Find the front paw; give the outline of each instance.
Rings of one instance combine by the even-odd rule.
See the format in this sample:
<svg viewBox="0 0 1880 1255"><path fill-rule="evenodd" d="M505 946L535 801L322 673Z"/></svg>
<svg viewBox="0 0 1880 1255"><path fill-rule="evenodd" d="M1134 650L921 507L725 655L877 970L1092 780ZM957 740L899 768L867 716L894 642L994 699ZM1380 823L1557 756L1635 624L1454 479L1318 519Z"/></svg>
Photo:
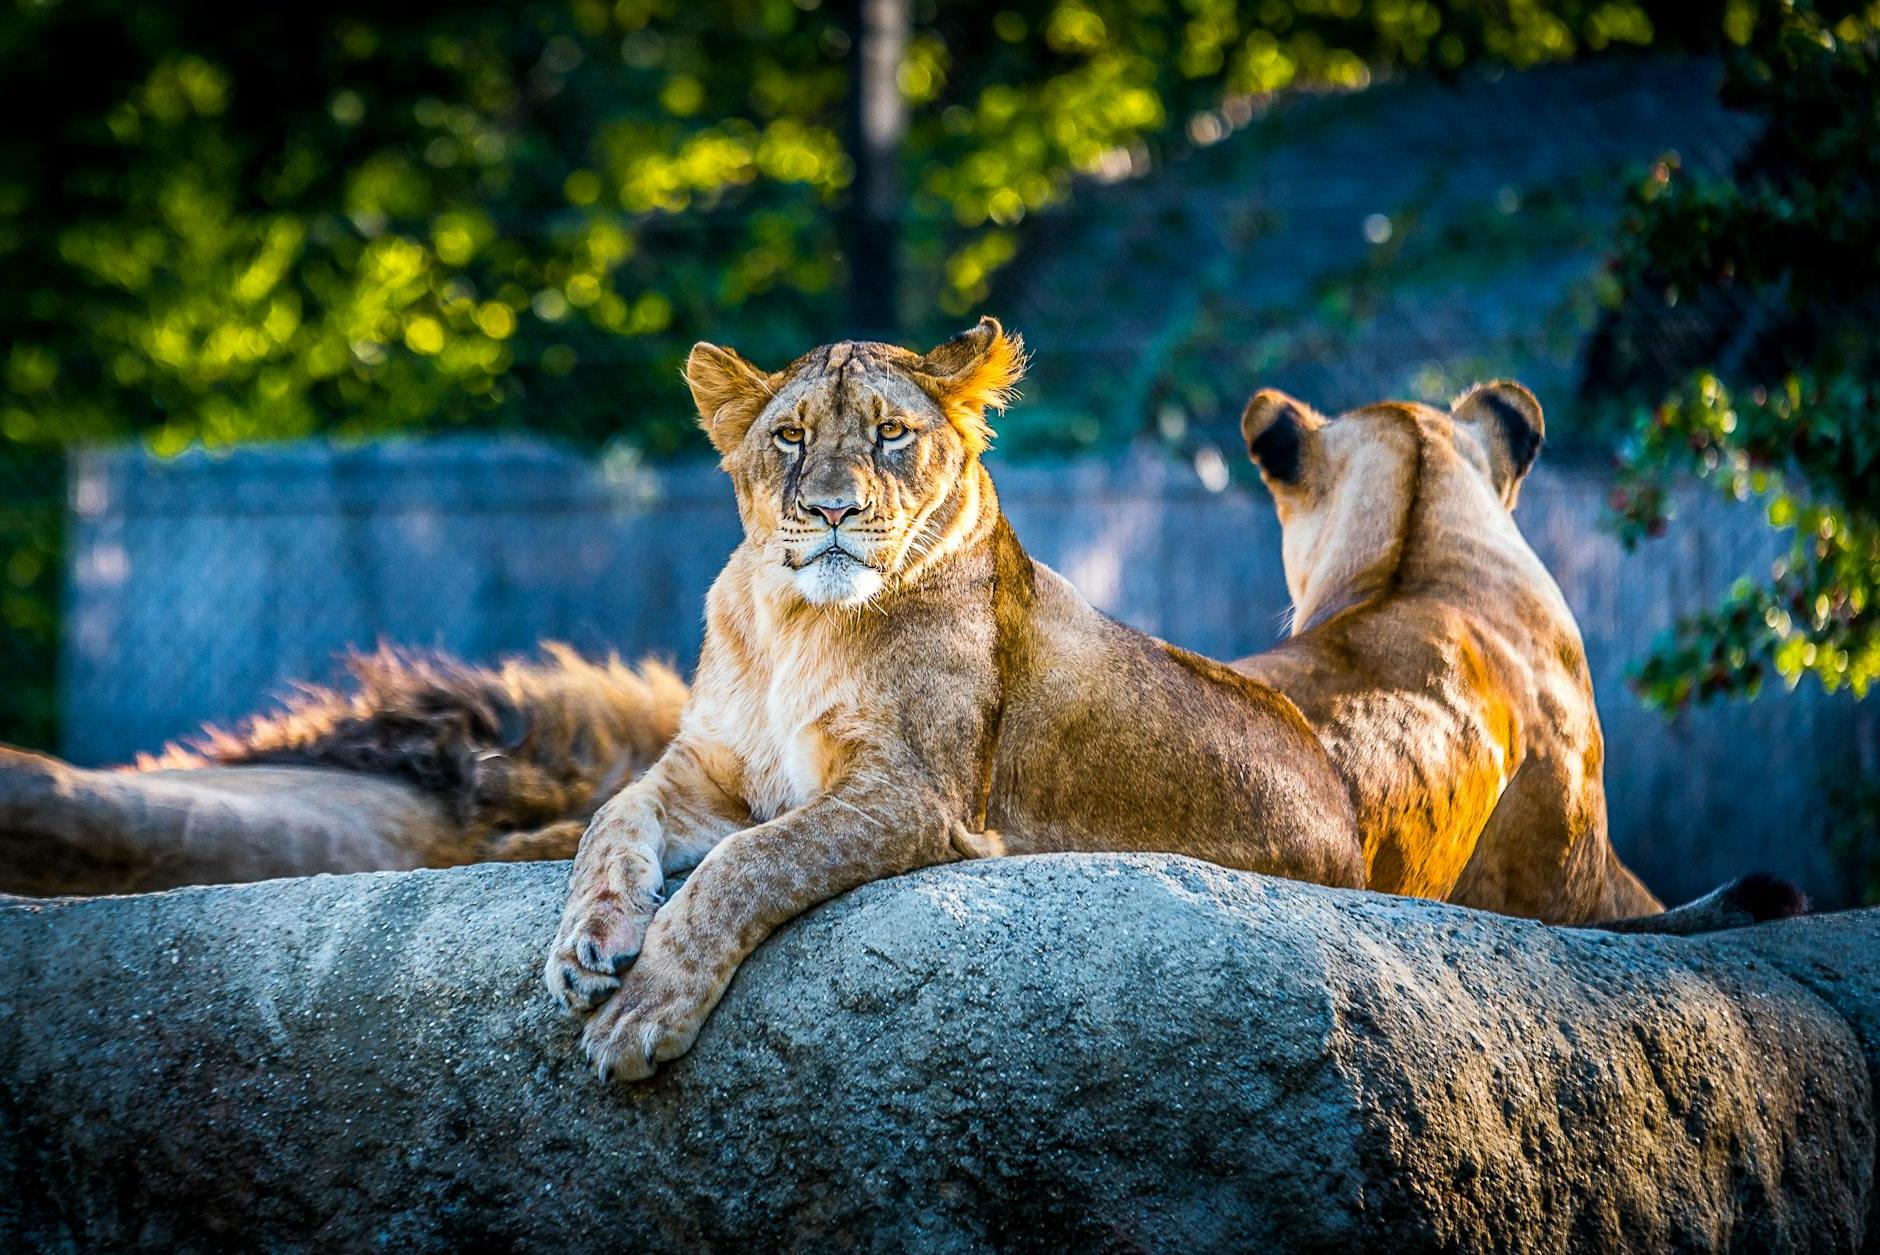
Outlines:
<svg viewBox="0 0 1880 1255"><path fill-rule="evenodd" d="M569 897L544 972L549 990L566 1011L577 1014L590 1010L620 986L620 976L640 952L648 927L662 902L657 869L640 865L647 861L634 852L614 855L590 832L590 845L585 843L571 879Z"/></svg>
<svg viewBox="0 0 1880 1255"><path fill-rule="evenodd" d="M588 1062L602 1080L638 1081L651 1077L659 1064L678 1058L690 1049L721 991L721 984L696 975L687 976L683 966L650 952L626 973L616 993L587 1024L582 1043Z"/></svg>
<svg viewBox="0 0 1880 1255"><path fill-rule="evenodd" d="M616 893L606 892L573 896L565 910L544 974L551 993L569 1014L586 1013L621 986L621 975L636 958L660 902L655 898L636 897L626 900Z"/></svg>

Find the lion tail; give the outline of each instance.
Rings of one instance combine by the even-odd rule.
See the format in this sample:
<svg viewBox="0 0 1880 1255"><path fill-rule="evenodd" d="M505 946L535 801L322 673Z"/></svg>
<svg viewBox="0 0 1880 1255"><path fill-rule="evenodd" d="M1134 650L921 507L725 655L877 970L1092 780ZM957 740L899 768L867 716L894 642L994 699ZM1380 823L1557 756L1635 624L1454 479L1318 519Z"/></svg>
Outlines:
<svg viewBox="0 0 1880 1255"><path fill-rule="evenodd" d="M1759 873L1742 877L1689 902L1659 912L1597 923L1593 927L1612 932L1688 935L1725 930L1806 914L1810 909L1809 900L1794 884L1771 875Z"/></svg>

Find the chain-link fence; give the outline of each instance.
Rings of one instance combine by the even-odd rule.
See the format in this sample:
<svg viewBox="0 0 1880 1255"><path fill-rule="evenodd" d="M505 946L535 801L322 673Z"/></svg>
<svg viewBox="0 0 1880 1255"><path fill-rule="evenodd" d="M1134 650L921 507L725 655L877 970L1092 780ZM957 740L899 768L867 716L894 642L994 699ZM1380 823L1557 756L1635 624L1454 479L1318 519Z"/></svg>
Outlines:
<svg viewBox="0 0 1880 1255"><path fill-rule="evenodd" d="M1205 145L1165 170L1091 190L1025 245L1001 310L1041 348L1027 388L1039 407L1016 422L1052 424L1069 447L1129 438L1145 429L1233 448L1241 402L1255 387L1280 386L1332 412L1390 396L1440 402L1480 378L1518 377L1545 400L1553 450L1605 453L1629 414L1606 413L1606 397L1645 395L1698 364L1688 351L1690 311L1644 328L1629 344L1656 372L1611 370L1611 353L1589 358L1618 296L1607 264L1617 248L1625 192L1670 153L1696 178L1726 175L1760 130L1756 118L1727 110L1717 97L1720 66L1703 59L1615 59L1446 84L1418 79L1210 122Z"/></svg>

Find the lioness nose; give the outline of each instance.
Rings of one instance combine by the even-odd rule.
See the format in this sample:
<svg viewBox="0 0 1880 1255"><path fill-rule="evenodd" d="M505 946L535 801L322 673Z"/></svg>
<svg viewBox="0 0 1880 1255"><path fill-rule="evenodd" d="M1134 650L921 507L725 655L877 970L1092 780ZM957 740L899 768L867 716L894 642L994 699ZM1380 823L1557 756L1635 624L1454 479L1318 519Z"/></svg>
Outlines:
<svg viewBox="0 0 1880 1255"><path fill-rule="evenodd" d="M832 529L838 527L848 517L862 513L864 508L857 502L837 502L829 503L803 503L806 511L821 515Z"/></svg>

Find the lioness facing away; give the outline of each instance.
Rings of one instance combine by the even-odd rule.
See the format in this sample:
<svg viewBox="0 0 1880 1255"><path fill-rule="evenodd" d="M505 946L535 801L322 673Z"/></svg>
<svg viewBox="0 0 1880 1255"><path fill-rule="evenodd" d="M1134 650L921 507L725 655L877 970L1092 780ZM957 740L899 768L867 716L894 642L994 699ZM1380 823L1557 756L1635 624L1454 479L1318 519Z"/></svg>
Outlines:
<svg viewBox="0 0 1880 1255"><path fill-rule="evenodd" d="M1608 841L1601 731L1579 629L1557 585L1522 536L1510 513L1544 438L1542 406L1520 383L1497 382L1470 389L1446 413L1426 405L1383 402L1331 419L1277 390L1256 393L1242 414L1243 435L1282 518L1283 561L1293 604L1293 638L1234 666L1285 693L1299 706L1354 789L1369 887L1571 924L1658 912L1661 905L1620 862Z"/></svg>
<svg viewBox="0 0 1880 1255"><path fill-rule="evenodd" d="M1022 345L991 319L924 356L878 343L843 343L819 349L772 374L717 346L697 345L686 370L701 419L732 482L746 535L708 594L706 635L694 687L673 741L651 769L598 810L577 851L567 905L545 969L550 990L572 1011L601 1005L583 1039L599 1073L636 1079L687 1050L742 960L776 927L811 906L870 880L971 855L1057 851L1178 851L1222 864L1340 887L1365 883L1350 791L1295 705L1267 685L1117 623L1092 608L1065 580L1028 557L1002 516L980 454L987 444L986 408L1000 405L1022 369ZM668 875L695 869L668 903L660 895Z"/></svg>
<svg viewBox="0 0 1880 1255"><path fill-rule="evenodd" d="M1620 860L1610 844L1603 779L1603 741L1581 635L1561 592L1514 522L1512 511L1545 437L1542 407L1525 386L1502 380L1465 391L1447 412L1425 405L1385 401L1331 419L1275 389L1255 393L1242 414L1242 436L1276 503L1293 617L1290 640L1232 665L1286 695L1302 710L1351 789L1364 848L1367 887L1565 924L1596 924L1609 930L1684 933L1736 926L1803 912L1807 900L1786 881L1754 874L1668 912Z"/></svg>

